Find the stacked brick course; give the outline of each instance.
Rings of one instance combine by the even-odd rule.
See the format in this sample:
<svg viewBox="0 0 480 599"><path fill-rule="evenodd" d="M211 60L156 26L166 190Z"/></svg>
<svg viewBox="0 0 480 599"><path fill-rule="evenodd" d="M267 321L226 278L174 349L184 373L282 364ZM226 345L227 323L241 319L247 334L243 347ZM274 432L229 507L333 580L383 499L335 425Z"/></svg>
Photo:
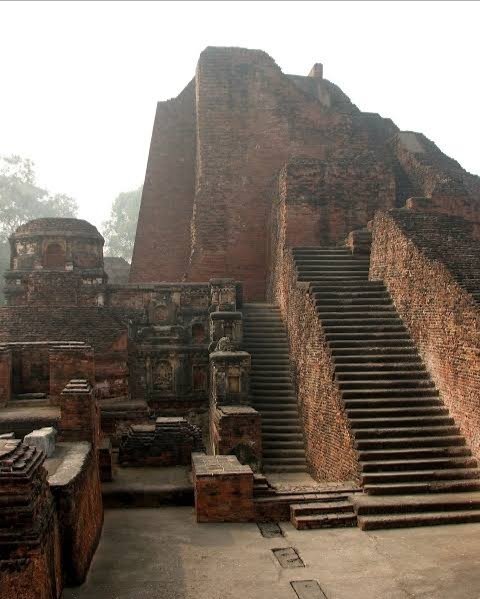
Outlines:
<svg viewBox="0 0 480 599"><path fill-rule="evenodd" d="M370 278L385 280L397 309L410 331L442 397L476 457L480 459L480 404L479 400L480 366L478 351L480 344L480 309L473 293L480 288L480 243L473 238L473 226L462 219L436 214L400 210L377 214L374 223Z"/></svg>

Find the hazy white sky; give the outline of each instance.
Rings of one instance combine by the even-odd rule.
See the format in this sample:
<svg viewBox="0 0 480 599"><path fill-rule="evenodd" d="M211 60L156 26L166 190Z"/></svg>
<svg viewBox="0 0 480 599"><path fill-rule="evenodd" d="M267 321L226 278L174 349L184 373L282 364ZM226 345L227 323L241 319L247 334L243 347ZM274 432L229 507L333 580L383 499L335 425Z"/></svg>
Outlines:
<svg viewBox="0 0 480 599"><path fill-rule="evenodd" d="M476 2L51 2L10 2L0 1L1 28L0 154L18 153L35 161L39 182L55 192L64 192L78 199L82 216L98 225L107 217L112 200L120 192L135 188L143 182L156 102L177 95L194 74L198 54L208 45L235 46L264 49L286 73L307 74L314 62L324 62L324 76L339 85L361 109L392 118L401 129L421 131L471 172L480 174L479 70L480 46L478 35L480 4Z"/></svg>

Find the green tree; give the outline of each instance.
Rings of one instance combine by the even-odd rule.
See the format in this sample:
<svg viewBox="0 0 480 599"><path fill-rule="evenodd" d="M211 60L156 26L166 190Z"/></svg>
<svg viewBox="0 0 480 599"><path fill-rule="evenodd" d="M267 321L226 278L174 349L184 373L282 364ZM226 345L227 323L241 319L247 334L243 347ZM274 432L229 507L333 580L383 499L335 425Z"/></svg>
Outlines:
<svg viewBox="0 0 480 599"><path fill-rule="evenodd" d="M105 238L105 255L112 256L122 257L129 262L131 261L142 192L142 187L132 191L120 193L113 202L109 219L103 223L103 234Z"/></svg>
<svg viewBox="0 0 480 599"><path fill-rule="evenodd" d="M1 291L3 287L3 272L8 268L10 251L8 240L9 235L21 224L30 220L43 217L76 217L78 206L75 200L64 194L53 194L37 185L36 181L34 164L31 160L23 158L17 155L10 156L0 156L0 303L3 303L3 295Z"/></svg>

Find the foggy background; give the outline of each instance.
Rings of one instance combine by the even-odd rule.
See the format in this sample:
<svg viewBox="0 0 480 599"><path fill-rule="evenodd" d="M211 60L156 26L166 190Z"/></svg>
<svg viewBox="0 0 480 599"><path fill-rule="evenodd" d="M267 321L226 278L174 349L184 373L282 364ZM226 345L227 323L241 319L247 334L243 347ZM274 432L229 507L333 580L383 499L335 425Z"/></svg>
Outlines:
<svg viewBox="0 0 480 599"><path fill-rule="evenodd" d="M177 95L194 75L198 55L207 45L236 46L266 50L285 73L306 75L315 62L323 62L325 77L339 85L360 109L390 117L401 129L421 131L469 171L480 175L478 102L479 98L477 29L480 21L480 4L473 2L35 2L0 2L2 77L0 100L0 155L18 154L35 162L38 184L76 199L80 215L100 227L109 214L112 202L119 193L138 188L143 182L156 103Z"/></svg>

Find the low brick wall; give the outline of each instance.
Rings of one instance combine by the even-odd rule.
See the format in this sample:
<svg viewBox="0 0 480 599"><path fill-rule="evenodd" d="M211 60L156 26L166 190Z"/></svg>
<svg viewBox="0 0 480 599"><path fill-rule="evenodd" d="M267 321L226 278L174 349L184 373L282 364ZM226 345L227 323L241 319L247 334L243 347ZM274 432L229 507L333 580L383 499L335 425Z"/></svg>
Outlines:
<svg viewBox="0 0 480 599"><path fill-rule="evenodd" d="M413 337L424 361L447 406L476 457L480 457L480 307L462 285L475 286L476 279L480 282L480 243L474 239L472 225L462 219L443 215L414 212L407 210L396 210L377 214L374 223L370 278L384 280L393 298L396 307Z"/></svg>
<svg viewBox="0 0 480 599"><path fill-rule="evenodd" d="M245 522L254 521L253 490L253 472L249 466L240 464L235 456L214 456L196 453L192 455L193 475L195 498L195 506L197 522Z"/></svg>
<svg viewBox="0 0 480 599"><path fill-rule="evenodd" d="M57 444L57 454L63 460L59 467L49 478L50 488L54 496L60 532L63 576L66 585L77 585L84 582L100 538L103 524L103 508L97 458L89 442L80 442L78 443L63 443Z"/></svg>
<svg viewBox="0 0 480 599"><path fill-rule="evenodd" d="M311 474L317 479L332 481L359 480L360 470L356 452L353 445L354 441L342 403L339 389L334 380L334 363L326 339L325 334L317 317L312 299L305 285L297 284L291 251L285 250L276 254L275 277L272 287L274 301L278 302L287 325L291 359L293 364L296 383L297 397L299 402L304 429L306 456Z"/></svg>

